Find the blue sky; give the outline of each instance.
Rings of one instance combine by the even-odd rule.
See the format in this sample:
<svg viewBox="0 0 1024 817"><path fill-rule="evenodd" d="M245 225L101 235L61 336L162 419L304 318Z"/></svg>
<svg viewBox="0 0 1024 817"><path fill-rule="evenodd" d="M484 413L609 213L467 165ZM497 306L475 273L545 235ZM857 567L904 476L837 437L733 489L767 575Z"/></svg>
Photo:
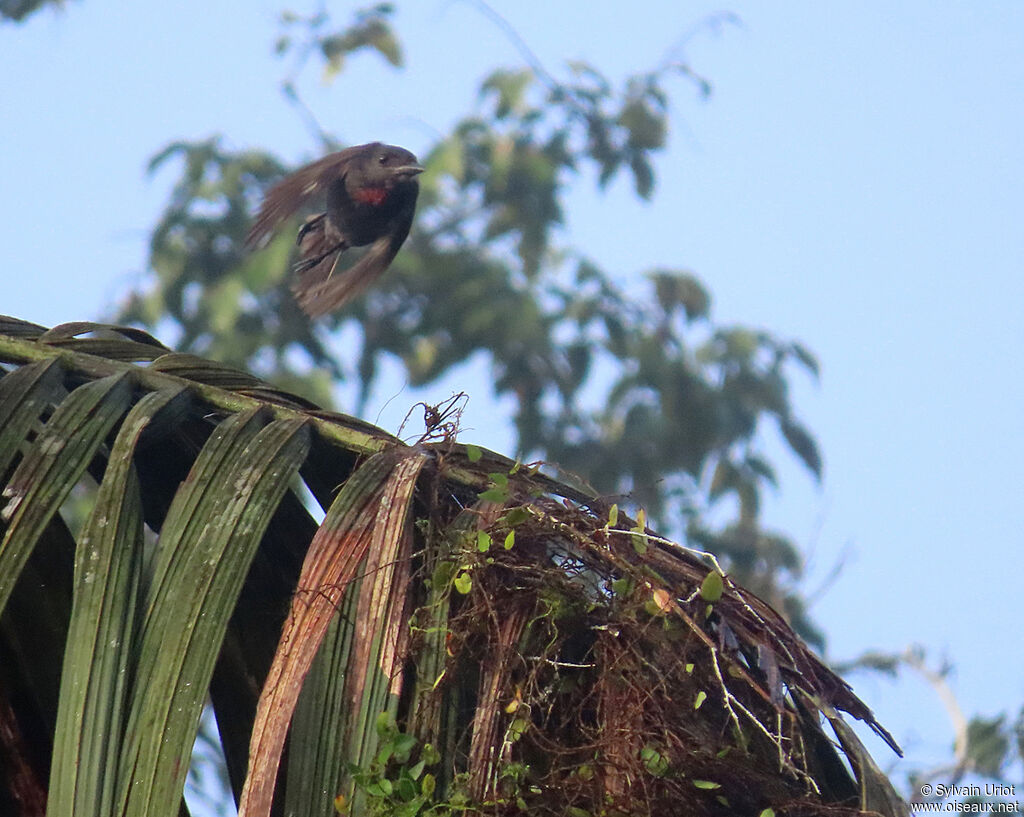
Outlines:
<svg viewBox="0 0 1024 817"><path fill-rule="evenodd" d="M815 603L814 614L829 636L829 656L840 661L869 648L899 650L914 642L957 664L951 684L967 712L993 714L1024 702L1020 575L1024 396L1021 365L1024 241L1024 4L1017 2L734 2L728 6L743 22L714 33L698 23L720 7L703 2L494 1L551 71L573 58L588 59L615 79L653 64L688 31L684 54L715 85L712 99L702 103L684 80L673 81L672 143L656 162L660 185L652 203L639 203L624 182L600 196L584 174L572 192L564 241L584 248L626 286L651 266L689 267L709 285L718 321L745 323L801 340L821 357L822 384L797 379L794 403L823 445L827 477L818 488L770 438L767 447L784 465L782 490L767 507L768 521L797 539L809 559L808 591L818 587L841 558L844 570ZM276 89L286 67L272 56L278 3L107 4L85 0L0 29L0 273L5 299L0 311L45 324L98 317L144 273L147 235L164 203L174 174L145 178L144 163L167 141L221 133L232 147L261 146L295 161L311 158L317 145ZM380 139L421 152L473 105L478 82L491 68L522 62L511 43L467 1L423 0L401 4L396 24L406 46L406 71L392 71L371 57L354 57L334 86L307 83L308 98L325 127L351 143ZM921 767L947 759L952 738L946 716L931 690L913 678L897 685L858 674L852 682ZM465 438L496 449L510 449L512 434L488 397L486 367L471 365L425 394L409 391L394 377L379 390L366 417L394 430L410 404L464 389L472 395ZM870 744L885 767L890 759L880 743ZM339 21L356 5L336 3Z"/></svg>

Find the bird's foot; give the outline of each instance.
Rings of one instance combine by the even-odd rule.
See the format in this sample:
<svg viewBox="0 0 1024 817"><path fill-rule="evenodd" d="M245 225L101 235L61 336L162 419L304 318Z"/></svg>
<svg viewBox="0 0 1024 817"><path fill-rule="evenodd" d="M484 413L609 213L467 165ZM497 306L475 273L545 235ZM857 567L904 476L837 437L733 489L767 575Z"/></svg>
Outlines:
<svg viewBox="0 0 1024 817"><path fill-rule="evenodd" d="M303 260L295 265L294 270L296 273L301 274L314 268L327 258L346 248L343 243L335 246L323 253L315 257Z"/></svg>
<svg viewBox="0 0 1024 817"><path fill-rule="evenodd" d="M296 244L301 245L303 238L311 231L315 229L322 229L322 223L326 216L326 212L321 214L307 218L299 228L296 239Z"/></svg>

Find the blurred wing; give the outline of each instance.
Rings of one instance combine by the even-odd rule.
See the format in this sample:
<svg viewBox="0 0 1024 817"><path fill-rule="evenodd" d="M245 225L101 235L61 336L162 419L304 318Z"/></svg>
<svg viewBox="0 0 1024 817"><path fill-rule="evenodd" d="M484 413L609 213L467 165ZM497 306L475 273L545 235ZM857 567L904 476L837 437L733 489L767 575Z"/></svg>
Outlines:
<svg viewBox="0 0 1024 817"><path fill-rule="evenodd" d="M332 183L344 176L346 165L359 148L357 146L327 156L296 171L273 186L265 195L259 212L246 239L246 246L253 248L263 245L281 223L289 218L311 199L324 196Z"/></svg>
<svg viewBox="0 0 1024 817"><path fill-rule="evenodd" d="M301 273L292 288L300 307L311 317L318 317L329 313L339 308L370 286L390 265L409 233L415 207L415 198L395 219L392 231L373 242L360 259L350 268L340 271L335 269L340 253L327 258L316 266Z"/></svg>

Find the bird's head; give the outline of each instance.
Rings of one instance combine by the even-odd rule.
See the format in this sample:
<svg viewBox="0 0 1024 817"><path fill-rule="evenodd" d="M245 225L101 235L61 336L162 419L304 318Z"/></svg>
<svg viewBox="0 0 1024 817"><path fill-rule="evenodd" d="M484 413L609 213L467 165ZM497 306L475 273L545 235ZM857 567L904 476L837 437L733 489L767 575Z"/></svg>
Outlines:
<svg viewBox="0 0 1024 817"><path fill-rule="evenodd" d="M415 177L424 170L412 152L400 147L378 143L366 144L360 163L360 167L363 183L373 187L391 188L402 183L415 183Z"/></svg>

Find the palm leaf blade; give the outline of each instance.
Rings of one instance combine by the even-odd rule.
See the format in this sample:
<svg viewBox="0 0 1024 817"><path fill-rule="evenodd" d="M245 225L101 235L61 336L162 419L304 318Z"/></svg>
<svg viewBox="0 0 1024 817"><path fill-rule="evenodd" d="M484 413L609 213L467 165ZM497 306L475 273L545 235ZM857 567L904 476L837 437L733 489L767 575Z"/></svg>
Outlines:
<svg viewBox="0 0 1024 817"><path fill-rule="evenodd" d="M122 375L115 375L78 387L59 405L15 471L3 492L7 503L2 513L10 524L0 545L0 612L5 606L10 593L36 541L89 464L112 427L122 416L129 402L131 391L127 378Z"/></svg>
<svg viewBox="0 0 1024 817"><path fill-rule="evenodd" d="M359 564L363 562L373 537L373 529L390 477L403 460L421 461L423 456L391 451L375 455L357 469L342 488L310 545L285 629L261 698L250 749L252 761L239 807L239 817L258 817L269 814L273 796L273 786L287 731L302 685L330 623Z"/></svg>
<svg viewBox="0 0 1024 817"><path fill-rule="evenodd" d="M64 395L62 380L63 372L56 360L50 359L24 366L0 380L0 474L5 474L20 450L31 427L37 422L45 406L51 402L58 402Z"/></svg>
<svg viewBox="0 0 1024 817"><path fill-rule="evenodd" d="M120 796L126 815L175 814L208 684L230 616L252 558L273 513L305 457L309 443L308 431L300 420L277 420L259 430L262 420L257 411L246 411L223 422L200 456L180 495L184 497L170 512L160 542L173 557L161 558L149 603L139 651L139 673L129 715L126 751L121 763Z"/></svg>
<svg viewBox="0 0 1024 817"><path fill-rule="evenodd" d="M49 817L92 817L111 813L117 758L121 749L123 704L135 626L135 608L141 571L143 525L141 495L133 460L136 443L154 416L185 397L183 389L148 393L129 411L111 451L108 466L77 549L73 605L64 660L48 809Z"/></svg>

